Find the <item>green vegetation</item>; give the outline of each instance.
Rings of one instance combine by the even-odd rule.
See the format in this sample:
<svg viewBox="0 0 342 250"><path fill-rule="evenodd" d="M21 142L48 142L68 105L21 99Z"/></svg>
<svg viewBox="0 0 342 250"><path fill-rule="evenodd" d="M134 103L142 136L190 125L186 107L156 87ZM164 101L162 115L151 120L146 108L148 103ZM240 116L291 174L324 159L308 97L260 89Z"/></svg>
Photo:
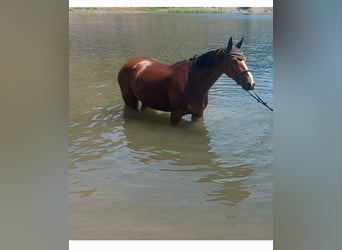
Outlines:
<svg viewBox="0 0 342 250"><path fill-rule="evenodd" d="M226 12L226 8L219 7L215 8L211 7L153 7L144 9L157 13L222 13Z"/></svg>
<svg viewBox="0 0 342 250"><path fill-rule="evenodd" d="M120 8L116 7L110 7L106 8L98 7L91 7L87 8L79 7L74 8L69 8L69 12L78 11L109 11L117 13L230 13L253 14L273 14L273 8L271 7L239 7L124 7Z"/></svg>

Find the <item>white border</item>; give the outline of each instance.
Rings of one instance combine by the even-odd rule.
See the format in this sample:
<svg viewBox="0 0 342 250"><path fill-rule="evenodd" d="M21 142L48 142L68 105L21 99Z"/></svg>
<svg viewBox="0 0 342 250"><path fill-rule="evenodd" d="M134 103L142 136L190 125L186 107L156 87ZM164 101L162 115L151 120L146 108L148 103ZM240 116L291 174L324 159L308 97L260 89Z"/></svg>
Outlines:
<svg viewBox="0 0 342 250"><path fill-rule="evenodd" d="M96 249L107 250L136 249L161 250L200 249L218 249L241 250L273 250L273 241L269 240L269 241L264 240L242 241L189 241L191 240L183 241L143 241L139 240L129 241L97 241L99 240L93 241L69 241L69 250L92 250Z"/></svg>
<svg viewBox="0 0 342 250"><path fill-rule="evenodd" d="M138 240L130 241L124 241L120 240L116 241L103 241L99 240L93 241L83 240L79 241L73 240L69 240L69 250L92 250L97 249L101 250L142 249L157 250L164 249L162 250L187 249L218 249L241 250L273 250L273 240L243 241L163 241L142 241ZM69 0L69 7L273 7L273 0L214 0L210 1L206 0L189 1L183 0L130 0Z"/></svg>
<svg viewBox="0 0 342 250"><path fill-rule="evenodd" d="M174 1L166 0L69 0L69 7L273 7L273 0L211 0L213 1L205 0L190 1L188 0L172 0Z"/></svg>

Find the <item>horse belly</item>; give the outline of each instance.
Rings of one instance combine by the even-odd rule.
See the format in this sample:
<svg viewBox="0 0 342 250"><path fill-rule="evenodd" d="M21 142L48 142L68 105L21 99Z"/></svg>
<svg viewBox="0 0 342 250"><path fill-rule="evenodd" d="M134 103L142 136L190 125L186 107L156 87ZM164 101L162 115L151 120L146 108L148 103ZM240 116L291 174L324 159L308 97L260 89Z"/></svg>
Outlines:
<svg viewBox="0 0 342 250"><path fill-rule="evenodd" d="M153 109L164 111L170 111L169 90L170 86L170 81L167 72L159 69L155 69L151 67L146 69L137 76L134 85L135 93L138 98L144 105Z"/></svg>
<svg viewBox="0 0 342 250"><path fill-rule="evenodd" d="M136 95L143 105L144 105L153 109L164 111L170 111L170 104L168 94L165 88L157 87L158 88L149 86L151 84L145 83L142 88L138 89L136 93Z"/></svg>
<svg viewBox="0 0 342 250"><path fill-rule="evenodd" d="M171 111L170 108L170 106L168 102L164 102L166 101L161 99L157 99L152 102L148 100L145 101L141 101L143 105L144 105L148 107L153 109L167 112Z"/></svg>
<svg viewBox="0 0 342 250"><path fill-rule="evenodd" d="M168 65L149 58L139 58L133 61L130 66L132 75L130 76L132 77L130 83L132 89L135 95L142 104L153 109L164 111L171 111L170 98L170 92L172 92L173 74L172 68Z"/></svg>

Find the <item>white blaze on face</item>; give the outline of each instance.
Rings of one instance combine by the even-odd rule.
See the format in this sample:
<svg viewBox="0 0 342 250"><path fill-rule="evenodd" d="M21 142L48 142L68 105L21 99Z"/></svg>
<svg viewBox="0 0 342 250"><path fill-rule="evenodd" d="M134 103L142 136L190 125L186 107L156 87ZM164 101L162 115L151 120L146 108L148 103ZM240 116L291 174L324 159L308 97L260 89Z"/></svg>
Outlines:
<svg viewBox="0 0 342 250"><path fill-rule="evenodd" d="M247 72L250 78L252 83L254 83L254 79L251 73L249 71ZM244 68L244 70L248 70L248 68L245 62L246 61L242 61L242 64Z"/></svg>
<svg viewBox="0 0 342 250"><path fill-rule="evenodd" d="M149 66L153 63L152 62L148 60L144 60L142 61L141 61L135 65L134 65L133 69L137 70L136 71L136 75L138 78L139 74L140 74Z"/></svg>

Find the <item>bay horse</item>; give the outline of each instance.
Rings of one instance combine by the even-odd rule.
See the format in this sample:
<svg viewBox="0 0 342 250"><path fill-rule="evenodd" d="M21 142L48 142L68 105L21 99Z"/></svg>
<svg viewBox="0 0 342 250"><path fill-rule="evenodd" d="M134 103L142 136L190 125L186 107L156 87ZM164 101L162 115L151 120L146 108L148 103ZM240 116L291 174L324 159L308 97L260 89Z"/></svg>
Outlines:
<svg viewBox="0 0 342 250"><path fill-rule="evenodd" d="M139 57L131 59L124 64L119 71L118 76L118 80L124 102L128 106L134 109L138 109L138 101L141 101L141 109L147 107L162 111L171 112L170 122L174 124L178 123L181 119L183 115L191 114L193 119L202 117L204 110L207 106L208 102L208 91L223 73L234 80L245 90L253 90L255 82L246 64L246 58L240 50L244 37L234 46L231 36L226 47L213 50L192 58L172 64L167 64L159 61L153 58L145 57Z"/></svg>

